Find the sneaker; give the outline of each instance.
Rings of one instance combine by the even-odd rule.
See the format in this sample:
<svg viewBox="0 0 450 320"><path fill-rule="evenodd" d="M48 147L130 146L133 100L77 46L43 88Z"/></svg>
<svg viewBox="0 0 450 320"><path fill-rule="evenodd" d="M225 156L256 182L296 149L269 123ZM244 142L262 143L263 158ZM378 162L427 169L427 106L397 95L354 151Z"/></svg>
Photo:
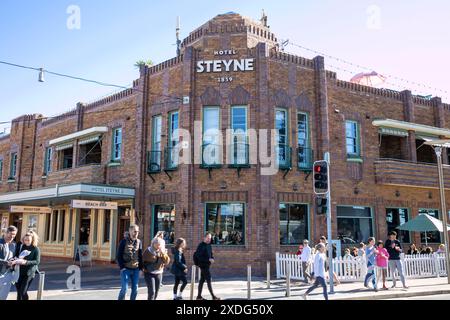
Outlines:
<svg viewBox="0 0 450 320"><path fill-rule="evenodd" d="M201 297L197 297L196 300L208 300L204 298L200 296Z"/></svg>
<svg viewBox="0 0 450 320"><path fill-rule="evenodd" d="M379 291L378 288L374 288L374 291L377 292Z"/></svg>
<svg viewBox="0 0 450 320"><path fill-rule="evenodd" d="M383 290L388 290L390 289L385 286L383 286Z"/></svg>
<svg viewBox="0 0 450 320"><path fill-rule="evenodd" d="M394 285L390 288L396 288L396 285Z"/></svg>
<svg viewBox="0 0 450 320"><path fill-rule="evenodd" d="M181 297L177 297L177 300L184 300L183 297L179 296Z"/></svg>
<svg viewBox="0 0 450 320"><path fill-rule="evenodd" d="M407 286L403 286L404 289L409 289L409 287Z"/></svg>
<svg viewBox="0 0 450 320"><path fill-rule="evenodd" d="M214 297L211 299L216 300L220 300L222 299L216 296L212 296Z"/></svg>
<svg viewBox="0 0 450 320"><path fill-rule="evenodd" d="M301 296L303 299L303 300L307 300L307 296L308 295L304 294Z"/></svg>

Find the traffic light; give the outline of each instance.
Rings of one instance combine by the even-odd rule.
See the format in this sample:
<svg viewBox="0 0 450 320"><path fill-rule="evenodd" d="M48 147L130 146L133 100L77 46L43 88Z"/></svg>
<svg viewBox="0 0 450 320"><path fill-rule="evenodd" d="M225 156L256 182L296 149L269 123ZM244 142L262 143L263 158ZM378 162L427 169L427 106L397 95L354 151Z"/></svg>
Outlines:
<svg viewBox="0 0 450 320"><path fill-rule="evenodd" d="M329 190L329 176L328 178L329 173L328 162L326 161L318 161L314 163L314 177L313 181L314 185L314 190L315 194L326 194Z"/></svg>
<svg viewBox="0 0 450 320"><path fill-rule="evenodd" d="M328 210L327 202L328 204L327 198L318 197L316 199L317 215L326 215L327 213L327 208Z"/></svg>

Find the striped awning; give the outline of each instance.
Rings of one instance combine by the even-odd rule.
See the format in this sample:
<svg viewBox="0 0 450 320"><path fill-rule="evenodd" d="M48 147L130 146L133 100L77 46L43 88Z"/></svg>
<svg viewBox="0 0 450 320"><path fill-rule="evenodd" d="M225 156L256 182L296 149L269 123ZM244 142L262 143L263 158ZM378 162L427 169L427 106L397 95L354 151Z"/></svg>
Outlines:
<svg viewBox="0 0 450 320"><path fill-rule="evenodd" d="M408 131L400 129L393 128L387 127L380 127L379 129L379 133L386 135L397 136L401 137L405 137L409 136Z"/></svg>
<svg viewBox="0 0 450 320"><path fill-rule="evenodd" d="M55 147L55 151L60 151L68 149L73 148L73 143L69 143L65 144L58 145Z"/></svg>
<svg viewBox="0 0 450 320"><path fill-rule="evenodd" d="M439 137L426 135L418 134L416 134L416 138L421 140L429 142L430 141L435 141L439 140Z"/></svg>
<svg viewBox="0 0 450 320"><path fill-rule="evenodd" d="M96 136L85 137L87 138L80 139L78 143L79 145L83 145L99 141L101 136L99 135L94 135Z"/></svg>

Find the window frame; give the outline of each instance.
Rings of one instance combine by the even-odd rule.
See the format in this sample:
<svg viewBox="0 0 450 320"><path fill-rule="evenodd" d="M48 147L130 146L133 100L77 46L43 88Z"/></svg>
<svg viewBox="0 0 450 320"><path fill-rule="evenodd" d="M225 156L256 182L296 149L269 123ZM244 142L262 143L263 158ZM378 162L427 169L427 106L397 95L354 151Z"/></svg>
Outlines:
<svg viewBox="0 0 450 320"><path fill-rule="evenodd" d="M180 114L179 110L175 110L170 112L169 111L168 120L168 148L167 153L168 151L168 156L167 158L171 165L166 164L166 167L171 168L177 168L179 163L179 151L180 135L178 134L177 139L173 140L173 135L175 130L177 129L179 134L180 124ZM176 114L177 116L177 123L176 121L177 126L174 131L173 125L174 123L174 119L173 119ZM178 155L176 161L174 161L173 156L175 151L175 155Z"/></svg>
<svg viewBox="0 0 450 320"><path fill-rule="evenodd" d="M112 145L111 158L111 162L121 162L122 158L123 137L123 128L121 126L113 128L112 133ZM117 133L120 132L120 141L119 141Z"/></svg>
<svg viewBox="0 0 450 320"><path fill-rule="evenodd" d="M371 219L372 223L371 224L371 235L368 236L371 237L375 237L376 239L376 215L374 207L366 205L336 205L336 226L338 230L338 219L342 218L347 219L356 219L354 218L363 219ZM348 207L352 208L357 207L363 207L364 209L369 208L370 210L370 217L365 217L345 216L338 216L338 207ZM362 239L362 242L366 242L368 240L366 239ZM356 243L357 246L360 243Z"/></svg>
<svg viewBox="0 0 450 320"><path fill-rule="evenodd" d="M386 224L386 228L387 232L389 232L386 217L388 208L389 209L402 209L407 210L407 220L404 222L407 222L411 220L411 214L412 210L410 208L406 207L384 207L384 223ZM411 235L411 231L400 231L403 232L408 233L409 242L411 242L412 237ZM395 231L397 232L397 239L399 239L399 232ZM392 231L394 231L399 227L397 227ZM401 243L409 243L407 242L401 241L403 242Z"/></svg>
<svg viewBox="0 0 450 320"><path fill-rule="evenodd" d="M429 208L418 208L418 214L422 213L419 211L429 211L434 210L432 211L437 211L438 216L436 217L430 215L430 216L439 220L441 220L441 213L439 209ZM442 233L438 231L427 231L427 233L430 232L437 233L439 236L439 241L437 242L426 242L429 244L441 244L443 239L442 238ZM423 245L425 242L426 241L422 241L422 235L426 233L424 232L419 232L420 236L420 240ZM426 214L428 214L427 212Z"/></svg>
<svg viewBox="0 0 450 320"><path fill-rule="evenodd" d="M225 248L239 248L239 247L243 248L247 247L248 242L247 229L246 230L248 223L248 203L240 201L208 201L204 203L204 219L205 223L204 224L204 235L206 232L210 232L208 226L209 219L208 218L207 205L210 204L242 204L243 206L243 217L244 215L243 224L243 228L242 233L244 238L244 242L243 244L235 245L227 245L215 244L211 240L211 245L216 247Z"/></svg>
<svg viewBox="0 0 450 320"><path fill-rule="evenodd" d="M289 109L286 107L276 107L275 110L274 122L274 126L276 133L276 152L277 156L276 161L279 167L285 167L289 165L290 163L290 153L289 155L290 149L289 151L290 145L290 127L289 120L290 122ZM280 112L280 111L284 113L285 117L285 145L284 143L285 149L285 163L281 164L280 161L280 145L279 139L281 135L279 134L279 130L277 126L277 113Z"/></svg>
<svg viewBox="0 0 450 320"><path fill-rule="evenodd" d="M10 177L8 177L14 181L17 175L17 164L18 156L17 152L12 152L10 155L10 168L9 168L10 173L9 171Z"/></svg>
<svg viewBox="0 0 450 320"><path fill-rule="evenodd" d="M301 244L302 244L304 239L310 240L311 234L311 209L312 207L310 203L286 202L278 202L278 231L279 237L278 242L281 248L282 247L286 247L297 246ZM292 205L304 205L306 206L307 214L307 237L303 239L301 239L299 243L289 244L281 244L280 232L281 230L280 206L280 205L283 204L288 206L288 214L290 218L289 210L289 206ZM288 227L288 231L289 233L289 229ZM288 225L289 227L289 222Z"/></svg>
<svg viewBox="0 0 450 320"><path fill-rule="evenodd" d="M311 138L310 114L309 112L303 111L298 111L297 114L296 125L297 123L297 148L300 148L299 139L300 130L299 129L299 116L301 115L305 116L305 139L304 137L305 142L306 142L304 146L300 146L305 149L307 154L305 156L308 160L308 157L310 161L302 162L299 161L299 153L297 149L297 164L298 168L303 170L308 169L307 166L311 166L312 168L313 162L313 158Z"/></svg>
<svg viewBox="0 0 450 320"><path fill-rule="evenodd" d="M152 116L151 139L150 138L151 143L150 148L150 155L148 159L148 162L156 163L158 166L158 170L154 170L153 173L160 172L162 168L161 169L162 161L162 114L158 114L153 116ZM146 164L149 168L150 163ZM159 152L159 154L156 153Z"/></svg>
<svg viewBox="0 0 450 320"><path fill-rule="evenodd" d="M358 121L354 120L346 120L345 123L345 146L346 154L348 159L361 159L361 141L360 124ZM356 136L352 137L348 136L347 131L347 124L350 124L348 123L356 125L355 132ZM352 152L349 153L348 150L349 145L347 142L348 139L354 139L355 143L354 147L356 148L356 153Z"/></svg>
<svg viewBox="0 0 450 320"><path fill-rule="evenodd" d="M50 173L52 172L52 164L53 152L53 148L51 147L46 147L44 155L44 175L46 176Z"/></svg>
<svg viewBox="0 0 450 320"><path fill-rule="evenodd" d="M220 141L222 137L221 134L221 121L222 123L221 107L212 105L210 106L203 106L202 111L202 141L201 158L201 162L202 166L211 167L221 167L223 162L222 152L221 147L223 147L223 141ZM217 131L216 135L210 137L214 137L214 141L210 142L205 141L205 111L212 110L217 111L218 117L217 127ZM213 159L215 163L210 164L206 164L204 152L207 145L216 145L218 153L217 154L216 159Z"/></svg>
<svg viewBox="0 0 450 320"><path fill-rule="evenodd" d="M230 149L231 155L231 166L248 166L250 161L249 156L249 137L248 132L249 124L248 109L248 105L232 105L230 109L230 118L231 140L231 151ZM244 133L237 133L233 126L235 125L234 118L234 111L238 109L243 109L245 112L245 128ZM238 144L244 143L245 147L244 151L245 153L244 158L245 156L245 163L238 163L239 154L235 160L234 156L235 146L235 137L239 138L237 139ZM240 135L246 139L239 139ZM236 159L236 163L235 162Z"/></svg>
<svg viewBox="0 0 450 320"><path fill-rule="evenodd" d="M177 207L176 203L156 203L151 205L151 220L150 233L152 238L154 238L157 232L156 231L156 227L157 225L155 219L156 218L155 213L155 207L158 206L172 206L175 211L175 216L174 225L172 231L174 234L176 230L175 227L177 221L176 220L177 215L176 208ZM175 239L173 244L172 244L166 241L166 246L175 245ZM159 231L161 231L168 232L163 230L158 230ZM169 218L173 217L170 214Z"/></svg>
<svg viewBox="0 0 450 320"><path fill-rule="evenodd" d="M102 242L103 244L107 244L111 242L111 238L112 214L113 210L107 209L106 208L103 212L103 229ZM106 222L108 221L108 228L106 228Z"/></svg>

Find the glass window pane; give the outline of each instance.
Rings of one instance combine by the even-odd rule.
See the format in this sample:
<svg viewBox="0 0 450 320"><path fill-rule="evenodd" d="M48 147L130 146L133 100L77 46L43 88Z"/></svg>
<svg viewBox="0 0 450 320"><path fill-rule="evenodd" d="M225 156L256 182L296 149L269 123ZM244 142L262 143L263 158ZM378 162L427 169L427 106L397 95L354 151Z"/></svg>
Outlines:
<svg viewBox="0 0 450 320"><path fill-rule="evenodd" d="M221 204L213 203L208 203L206 206L206 212L208 223L208 231L213 234L213 239L212 243L218 245L245 245L245 208L243 203L219 203Z"/></svg>
<svg viewBox="0 0 450 320"><path fill-rule="evenodd" d="M219 127L220 115L219 108L204 108L203 119L203 140L205 144L209 143L214 144L218 143L219 134L219 130L220 126Z"/></svg>
<svg viewBox="0 0 450 320"><path fill-rule="evenodd" d="M361 217L370 218L372 217L371 212L371 208L367 207L360 207L356 206L350 207L342 206L338 206L337 209L337 216L340 217Z"/></svg>
<svg viewBox="0 0 450 320"><path fill-rule="evenodd" d="M441 243L441 233L438 231L428 231L426 233L421 231L420 235L422 244L423 243ZM427 214L437 219L440 219L439 210L431 209L419 209L419 214ZM426 235L426 240L425 238Z"/></svg>
<svg viewBox="0 0 450 320"><path fill-rule="evenodd" d="M279 232L280 236L280 245L294 245L302 243L304 239L308 239L309 235L308 228L308 206L305 204L288 204L280 203L279 208L280 222L280 228Z"/></svg>
<svg viewBox="0 0 450 320"><path fill-rule="evenodd" d="M160 205L155 205L153 210L154 218L154 223L153 238L158 232L163 231L164 233L164 239L166 242L166 244L174 244L175 238L175 222L176 212L174 204L162 204Z"/></svg>
<svg viewBox="0 0 450 320"><path fill-rule="evenodd" d="M401 242L410 243L409 231L402 231L398 229L400 225L408 221L408 210L403 208L386 208L386 220L388 232L393 231L397 231L399 241Z"/></svg>

